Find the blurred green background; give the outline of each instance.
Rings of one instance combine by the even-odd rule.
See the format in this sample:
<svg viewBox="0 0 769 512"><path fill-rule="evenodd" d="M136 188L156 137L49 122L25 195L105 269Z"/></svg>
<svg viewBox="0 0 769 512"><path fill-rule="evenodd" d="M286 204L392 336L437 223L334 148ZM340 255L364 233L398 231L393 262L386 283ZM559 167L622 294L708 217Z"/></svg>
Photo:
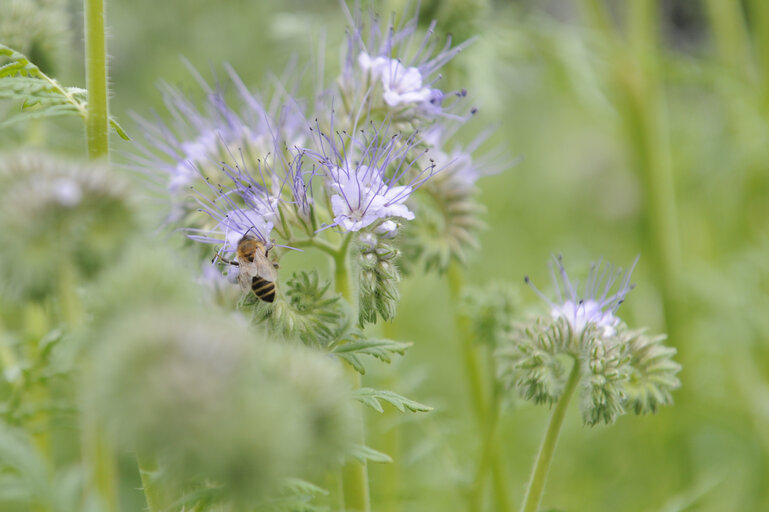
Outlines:
<svg viewBox="0 0 769 512"><path fill-rule="evenodd" d="M560 252L573 273L587 272L589 262L601 256L623 266L642 255L633 280L639 285L619 311L629 325L668 333L683 369L675 406L650 417L622 416L615 426L583 428L575 406L569 413L550 475L542 506L563 511L769 510L769 4L763 0L558 1L422 0L420 8L424 25L436 17L439 31L460 40L477 34L477 41L450 65L446 79L452 86L467 88L480 113L457 136L465 144L490 124L499 127L486 145L523 158L521 164L480 182L481 199L488 209L481 250L469 264L466 281L479 285L506 279L520 295L520 316L545 305L522 283L525 273L547 291L547 258ZM136 137L129 113L164 115L158 81L176 84L195 98L203 95L180 57L184 57L208 79L228 61L248 84L258 87L279 76L293 56L313 69L323 54L328 78L338 71L346 20L337 1L177 0L107 0L113 112ZM372 386L389 387L437 408L428 416L370 416L370 446L393 454L397 465L371 467L375 511L467 510L465 495L473 477L481 437L474 423L452 321L454 309L445 280L435 276L406 279L398 319L384 328L386 335L416 343L404 359L367 377ZM519 503L548 414L548 410L512 399L506 404L499 429L499 447L505 461L511 501ZM80 120L61 120L0 131L0 148L26 143L74 154L84 154ZM83 85L81 7L74 0L66 4L68 29L56 46L59 57L51 72L66 84ZM375 4L383 17L407 3L396 0ZM132 145L115 139L116 161L124 160Z"/></svg>

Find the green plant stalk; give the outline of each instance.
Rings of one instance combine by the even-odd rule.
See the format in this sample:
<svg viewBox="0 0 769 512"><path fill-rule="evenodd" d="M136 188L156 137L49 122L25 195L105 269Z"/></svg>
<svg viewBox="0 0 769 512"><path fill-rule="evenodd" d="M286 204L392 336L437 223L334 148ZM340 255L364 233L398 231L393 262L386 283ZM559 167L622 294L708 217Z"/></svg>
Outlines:
<svg viewBox="0 0 769 512"><path fill-rule="evenodd" d="M136 453L137 464L142 484L142 489L146 500L148 512L159 512L165 509L166 505L166 497L161 488L153 481L158 472L158 464L154 457L148 454L142 454Z"/></svg>
<svg viewBox="0 0 769 512"><path fill-rule="evenodd" d="M477 348L474 346L467 319L454 310L454 317L463 361L474 414L480 430L484 436L484 445L488 445L492 441L485 436L493 435L496 426L496 418L498 411L493 410L498 404L494 401L487 399L483 381L483 372ZM476 476L470 495L470 506L473 511L480 510L486 473L491 469L495 497L499 511L503 512L511 510L506 480L503 476L503 465L498 452L494 450L489 451L484 447L480 453ZM463 283L462 270L458 263L451 261L447 273L451 303L457 306L460 302ZM495 386L492 381L491 387Z"/></svg>
<svg viewBox="0 0 769 512"><path fill-rule="evenodd" d="M750 0L749 4L749 10L753 27L754 45L756 56L756 62L761 82L760 90L762 95L762 108L765 114L769 109L769 4L762 0Z"/></svg>
<svg viewBox="0 0 769 512"><path fill-rule="evenodd" d="M543 441L539 450L520 512L537 512L541 501L549 469L568 405L579 382L580 372L580 360L575 358L573 366L562 394L557 403L551 415Z"/></svg>
<svg viewBox="0 0 769 512"><path fill-rule="evenodd" d="M371 508L367 466L365 462L361 462L354 460L348 460L342 468L342 481L344 505L344 510L348 512L370 512ZM357 308L356 287L351 279L348 252L351 237L349 234L343 242L341 247L334 257L334 265L335 285L337 290L347 301L351 307L351 314L353 319L357 318ZM356 419L359 429L358 438L354 441L361 445L365 444L365 425L363 415L362 405L356 404ZM352 383L353 389L359 389L361 385L361 375L349 366L348 373Z"/></svg>
<svg viewBox="0 0 769 512"><path fill-rule="evenodd" d="M663 295L666 323L672 339L677 337L677 326L679 299L680 250L678 222L669 131L666 106L660 84L657 24L658 13L653 2L633 2L628 5L628 19L632 52L635 56L635 71L627 67L627 55L619 51L614 57L615 64L623 75L619 81L623 89L624 101L620 106L628 140L638 170L643 178L646 217L649 241L657 271L657 284Z"/></svg>
<svg viewBox="0 0 769 512"><path fill-rule="evenodd" d="M89 484L99 498L101 506L100 510L107 512L119 512L117 485L117 465L113 451L101 426L91 417L86 412L83 416L83 424L81 429L83 453L88 469Z"/></svg>
<svg viewBox="0 0 769 512"><path fill-rule="evenodd" d="M86 83L88 95L86 122L87 147L90 159L109 159L109 127L107 65L105 30L104 0L84 0L86 61Z"/></svg>
<svg viewBox="0 0 769 512"><path fill-rule="evenodd" d="M401 450L401 430L397 422L398 413L394 408L385 409L385 414L379 416L382 424L386 424L390 427L382 433L381 442L384 452L392 455L393 459L392 463L382 465L381 482L379 487L383 493L383 500L381 507L384 512L401 512L401 493L400 460L398 456ZM385 322L382 326L384 336L389 339L397 339L393 322ZM396 370L390 367L385 384L385 389L396 389Z"/></svg>
<svg viewBox="0 0 769 512"><path fill-rule="evenodd" d="M657 4L651 1L628 2L625 11L627 41L621 40L604 2L600 0L582 0L582 8L585 16L605 37L613 49L609 56L611 73L609 85L625 136L625 142L632 164L642 181L646 230L646 242L651 254L656 284L663 297L665 321L672 340L678 337L676 324L680 302L679 291L680 246L678 232L678 221L666 106L660 82L660 68Z"/></svg>
<svg viewBox="0 0 769 512"><path fill-rule="evenodd" d="M740 73L747 72L749 65L750 49L749 38L741 2L717 0L706 0L705 4L710 26L716 43L716 48L722 63L728 66L733 67Z"/></svg>

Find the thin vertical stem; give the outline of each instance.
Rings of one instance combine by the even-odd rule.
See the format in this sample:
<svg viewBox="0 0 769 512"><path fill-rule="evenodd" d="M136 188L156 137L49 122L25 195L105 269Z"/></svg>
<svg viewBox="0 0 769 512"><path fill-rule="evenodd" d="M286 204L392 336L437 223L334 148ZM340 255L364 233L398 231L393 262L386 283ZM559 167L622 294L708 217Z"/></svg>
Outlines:
<svg viewBox="0 0 769 512"><path fill-rule="evenodd" d="M346 512L367 512L371 511L367 463L349 459L342 468L342 480L344 504ZM348 235L343 242L339 251L334 257L335 271L335 283L337 291L347 300L351 307L351 315L353 319L357 319L357 300L355 296L356 288L350 274L348 250L351 237ZM365 444L365 426L361 404L356 404L356 420L359 426L356 442L361 445ZM361 374L349 367L348 372L354 389L361 388Z"/></svg>
<svg viewBox="0 0 769 512"><path fill-rule="evenodd" d="M398 412L394 409L387 409L381 417L381 424L386 424L389 428L382 433L381 444L385 453L392 455L393 462L382 465L381 481L379 487L383 495L381 507L383 512L401 512L401 495L400 460L398 456L401 449L401 430L397 421ZM385 322L382 327L383 335L389 339L397 339L393 322ZM385 384L385 389L395 389L396 372L395 368L389 368Z"/></svg>
<svg viewBox="0 0 769 512"><path fill-rule="evenodd" d="M521 512L537 512L541 501L549 469L568 405L579 381L580 367L579 361L576 357L566 385L551 415L544 438L535 462L530 481L527 488Z"/></svg>
<svg viewBox="0 0 769 512"><path fill-rule="evenodd" d="M165 509L166 505L166 498L161 488L155 482L158 471L158 466L157 462L153 456L146 454L137 454L136 457L144 495L146 500L148 512L159 512Z"/></svg>
<svg viewBox="0 0 769 512"><path fill-rule="evenodd" d="M83 455L88 465L88 476L90 485L100 500L102 509L106 512L119 512L117 484L117 466L114 453L101 426L86 412L83 419L82 434Z"/></svg>
<svg viewBox="0 0 769 512"><path fill-rule="evenodd" d="M476 474L470 494L470 509L475 512L482 507L484 483L488 471L492 471L493 487L498 510L504 512L510 509L510 503L503 471L503 465L499 457L499 452L490 448L495 434L497 418L496 401L487 397L487 391L484 386L484 374L477 348L474 345L467 318L455 310L454 315L467 382L471 397L472 407L478 427L483 436L481 453L479 459ZM452 304L460 304L463 278L461 267L453 261L449 266L447 275Z"/></svg>
<svg viewBox="0 0 769 512"><path fill-rule="evenodd" d="M625 55L615 54L615 64L618 68L625 101L620 107L627 131L627 139L635 158L635 163L643 179L646 221L648 226L649 245L652 250L657 272L657 283L663 295L665 310L665 320L672 337L677 336L676 322L678 317L679 296L680 252L678 218L666 102L661 84L658 33L658 13L654 2L633 2L628 5L628 19L634 70L621 63L628 60Z"/></svg>
<svg viewBox="0 0 769 512"><path fill-rule="evenodd" d="M746 72L749 66L750 50L749 38L741 1L707 0L705 4L719 57L723 64L734 68L741 73Z"/></svg>
<svg viewBox="0 0 769 512"><path fill-rule="evenodd" d="M109 158L108 96L107 65L105 27L104 0L84 0L86 60L86 80L88 95L86 122L87 145L89 157L92 159Z"/></svg>

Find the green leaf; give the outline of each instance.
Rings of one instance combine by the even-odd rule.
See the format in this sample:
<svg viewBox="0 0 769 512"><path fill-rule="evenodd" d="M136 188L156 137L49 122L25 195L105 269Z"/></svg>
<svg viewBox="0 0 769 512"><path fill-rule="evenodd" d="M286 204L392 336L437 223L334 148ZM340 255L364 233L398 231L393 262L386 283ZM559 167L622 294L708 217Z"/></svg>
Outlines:
<svg viewBox="0 0 769 512"><path fill-rule="evenodd" d="M401 412L408 410L412 412L428 412L433 410L433 408L402 396L394 392L386 390L377 390L372 388L364 387L355 391L354 397L362 403L381 413L384 412L381 402L384 401L391 404Z"/></svg>
<svg viewBox="0 0 769 512"><path fill-rule="evenodd" d="M0 66L0 99L15 100L22 101L21 111L0 123L1 128L19 121L45 117L76 114L85 120L87 116L87 91L81 88L64 86L44 73L23 54L0 43L0 61L7 60L8 62ZM119 136L125 140L131 139L114 118L110 117L110 124Z"/></svg>
<svg viewBox="0 0 769 512"><path fill-rule="evenodd" d="M404 342L399 342L387 339L371 340L362 339L360 334L352 333L348 339L344 339L332 348L332 352L336 354L346 361L357 371L362 374L365 374L365 367L362 362L358 357L360 355L369 355L387 363L391 362L393 355L403 355L412 344Z"/></svg>
<svg viewBox="0 0 769 512"><path fill-rule="evenodd" d="M327 490L320 487L305 480L297 478L286 478L281 486L281 491L286 493L307 495L311 496L326 495L330 494Z"/></svg>
<svg viewBox="0 0 769 512"><path fill-rule="evenodd" d="M350 454L364 464L367 461L383 463L392 463L393 461L391 457L386 454L364 445L357 445L351 449Z"/></svg>

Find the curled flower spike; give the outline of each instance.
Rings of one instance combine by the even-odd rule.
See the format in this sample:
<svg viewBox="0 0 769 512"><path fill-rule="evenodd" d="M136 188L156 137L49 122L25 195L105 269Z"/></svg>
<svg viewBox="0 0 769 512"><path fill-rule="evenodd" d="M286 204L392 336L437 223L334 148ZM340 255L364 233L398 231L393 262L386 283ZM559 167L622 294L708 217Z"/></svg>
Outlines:
<svg viewBox="0 0 769 512"><path fill-rule="evenodd" d="M436 166L441 171L427 182L415 200L420 215L413 227L405 233L404 241L406 258L412 266L419 262L428 270L445 271L451 261L464 263L472 253L481 246L477 238L478 232L486 226L481 218L485 210L478 200L477 182L480 178L494 174L512 165L515 162L505 157L503 152L493 151L474 159L473 154L487 138L490 132L481 133L468 147L455 146L448 150L445 144L456 131L457 126L434 125L423 135L422 143L430 149L420 158Z"/></svg>
<svg viewBox="0 0 769 512"><path fill-rule="evenodd" d="M550 265L558 301L552 301L533 286L527 276L526 281L550 307L550 315L537 317L527 323L516 323L496 353L499 378L509 387L515 388L523 398L538 403L556 403L567 388L568 360L573 360L571 372L578 372L577 388L580 392L580 406L585 424L610 423L630 409L637 414L656 411L658 405L672 404L672 391L681 385L676 375L681 367L672 359L676 350L663 345L664 336L650 336L643 330L630 330L616 315L617 309L631 289L630 276L637 259L628 271L598 262L592 266L581 295L577 283L569 279L560 257L556 257Z"/></svg>

